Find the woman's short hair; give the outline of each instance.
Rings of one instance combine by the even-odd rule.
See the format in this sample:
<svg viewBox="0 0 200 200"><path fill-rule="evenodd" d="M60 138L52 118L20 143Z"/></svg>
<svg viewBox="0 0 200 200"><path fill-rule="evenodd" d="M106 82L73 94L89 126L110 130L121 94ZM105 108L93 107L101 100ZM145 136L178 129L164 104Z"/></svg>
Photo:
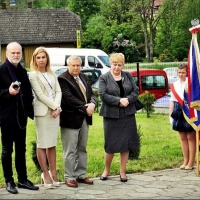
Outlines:
<svg viewBox="0 0 200 200"><path fill-rule="evenodd" d="M125 57L123 53L112 53L110 56L110 64L117 62L122 62L124 66L125 62Z"/></svg>

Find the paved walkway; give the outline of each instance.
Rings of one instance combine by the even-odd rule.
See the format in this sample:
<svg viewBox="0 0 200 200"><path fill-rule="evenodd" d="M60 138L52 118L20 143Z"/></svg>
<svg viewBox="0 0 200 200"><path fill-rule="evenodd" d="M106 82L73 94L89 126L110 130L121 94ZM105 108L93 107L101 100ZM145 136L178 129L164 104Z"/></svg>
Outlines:
<svg viewBox="0 0 200 200"><path fill-rule="evenodd" d="M119 176L110 176L107 181L102 181L97 178L93 178L94 182L94 185L90 185L80 184L78 188L71 188L63 184L62 186L56 189L46 189L40 185L40 191L32 191L24 189L18 189L19 193L17 194L11 194L7 192L5 188L0 189L0 199L200 199L200 177L196 176L196 170L181 170L177 168L175 169L169 169L157 171L153 171L141 173L128 174L128 183L123 183L119 181Z"/></svg>

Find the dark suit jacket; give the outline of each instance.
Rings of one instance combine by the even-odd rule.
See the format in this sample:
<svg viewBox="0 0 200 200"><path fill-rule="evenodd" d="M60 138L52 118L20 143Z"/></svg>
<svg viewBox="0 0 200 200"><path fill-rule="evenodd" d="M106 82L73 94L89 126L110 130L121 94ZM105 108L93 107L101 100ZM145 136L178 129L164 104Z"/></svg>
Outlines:
<svg viewBox="0 0 200 200"><path fill-rule="evenodd" d="M12 72L14 73L14 77L10 72L9 67L11 68L14 67L7 59L6 62L0 66L0 119L1 125L5 124L10 125L19 125L22 127L26 126L28 116L33 119L34 114L33 112L33 108L32 104L33 98L31 86L28 77L27 72L19 63L17 69L15 68ZM9 90L9 88L12 82L16 81L17 80L12 77L18 78L16 79L21 82L21 85L20 90L21 90L20 94L19 94L15 96L10 95Z"/></svg>
<svg viewBox="0 0 200 200"><path fill-rule="evenodd" d="M113 118L119 118L119 112L120 106L119 108L120 98L120 89L118 85L111 74L110 70L109 72L106 73L100 76L99 81L99 92L102 103L100 111L100 115L104 117ZM124 97L127 97L129 101L129 105L128 106L124 108L126 116L127 115L131 115L135 113L136 113L135 103L133 103L137 100L139 93L138 87L136 85L130 73L122 71L122 83L124 90Z"/></svg>
<svg viewBox="0 0 200 200"><path fill-rule="evenodd" d="M92 116L88 116L86 112L85 102L84 97L80 89L73 76L68 73L70 72L66 71L58 77L58 79L61 89L62 93L62 97L61 104L62 111L60 115L60 126L63 127L76 129L81 128L84 118L85 116L87 121L88 125L92 125ZM91 85L88 82L87 76L80 72L79 76L83 83L86 89L87 103L93 102L96 106L96 99L92 91Z"/></svg>

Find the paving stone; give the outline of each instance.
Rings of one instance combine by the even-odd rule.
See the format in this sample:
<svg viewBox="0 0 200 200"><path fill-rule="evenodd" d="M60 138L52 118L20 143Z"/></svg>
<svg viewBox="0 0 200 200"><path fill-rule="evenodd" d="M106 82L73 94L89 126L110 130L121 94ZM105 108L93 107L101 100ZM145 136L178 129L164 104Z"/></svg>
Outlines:
<svg viewBox="0 0 200 200"><path fill-rule="evenodd" d="M62 200L69 199L199 199L200 195L200 177L196 176L195 170L187 171L177 168L173 169L169 169L139 173L127 174L128 182L124 183L120 182L119 176L109 176L108 180L102 182L98 177L91 179L94 181L94 185L79 184L78 188L69 187L64 184L59 187L55 189L46 189L41 185L37 185L40 187L39 191L35 191L23 189L18 189L19 194L11 194L7 192L5 188L0 188L0 199L64 199Z"/></svg>

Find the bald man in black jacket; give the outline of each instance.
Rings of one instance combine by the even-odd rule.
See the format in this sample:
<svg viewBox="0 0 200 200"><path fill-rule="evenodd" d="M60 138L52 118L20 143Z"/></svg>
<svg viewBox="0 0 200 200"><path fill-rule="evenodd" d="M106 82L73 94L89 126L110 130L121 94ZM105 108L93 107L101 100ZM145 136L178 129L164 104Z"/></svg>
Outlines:
<svg viewBox="0 0 200 200"><path fill-rule="evenodd" d="M15 182L14 181L12 167L12 161L13 143L15 143L15 164L18 177L18 188L23 188L33 190L37 190L40 188L33 185L33 183L27 179L26 158L25 154L26 152L26 127L29 116L32 120L34 115L32 103L33 99L32 91L30 83L28 78L27 71L22 67L20 63L22 56L22 48L20 44L16 42L12 42L7 45L6 51L6 55L7 59L0 67L0 115L2 147L2 157L1 155L3 171L6 184L7 191L14 194L18 193Z"/></svg>

